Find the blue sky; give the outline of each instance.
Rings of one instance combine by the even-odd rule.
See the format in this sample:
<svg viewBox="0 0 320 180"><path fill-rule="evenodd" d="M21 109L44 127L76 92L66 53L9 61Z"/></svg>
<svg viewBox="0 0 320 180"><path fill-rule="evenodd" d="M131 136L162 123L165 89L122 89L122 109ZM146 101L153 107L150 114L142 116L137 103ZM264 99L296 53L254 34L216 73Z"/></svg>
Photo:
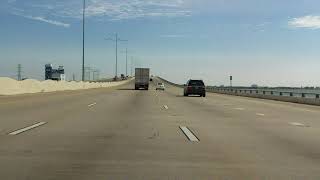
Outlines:
<svg viewBox="0 0 320 180"><path fill-rule="evenodd" d="M120 38L130 40L119 44L119 72L125 73L125 55L122 51L128 46L129 59L134 58L134 66L138 67L143 66L152 68L153 74L160 75L171 80L181 83L190 78L200 78L205 80L207 84L214 85L228 84L228 75L234 75L234 85L249 85L253 84L273 86L320 86L320 1L314 0L210 0L87 0L86 65L97 68L101 71L102 76L111 77L114 73L114 61L115 51L113 42L103 40L113 33L118 32ZM24 75L31 78L43 79L43 72L44 64L64 65L69 78L74 72L79 79L82 57L81 0L1 0L0 5L1 36L0 51L0 76L15 77L18 63L22 64Z"/></svg>

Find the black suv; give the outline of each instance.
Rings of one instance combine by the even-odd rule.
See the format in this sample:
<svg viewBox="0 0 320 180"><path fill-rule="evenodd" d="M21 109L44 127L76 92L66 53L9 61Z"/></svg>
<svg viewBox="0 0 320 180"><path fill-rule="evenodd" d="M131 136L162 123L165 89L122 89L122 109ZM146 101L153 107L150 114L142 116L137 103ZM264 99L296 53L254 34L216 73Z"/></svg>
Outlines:
<svg viewBox="0 0 320 180"><path fill-rule="evenodd" d="M184 86L184 96L193 95L199 95L205 97L206 95L205 85L203 81L201 80L189 80Z"/></svg>

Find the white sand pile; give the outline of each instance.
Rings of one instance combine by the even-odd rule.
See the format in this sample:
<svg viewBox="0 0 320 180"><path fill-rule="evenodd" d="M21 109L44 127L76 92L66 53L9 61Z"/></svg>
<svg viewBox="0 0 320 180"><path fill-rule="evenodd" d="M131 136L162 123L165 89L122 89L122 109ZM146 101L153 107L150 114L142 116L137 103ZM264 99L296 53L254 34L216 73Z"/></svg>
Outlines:
<svg viewBox="0 0 320 180"><path fill-rule="evenodd" d="M0 77L0 95L4 95L12 93L19 94L21 92L19 83L16 80L4 77Z"/></svg>
<svg viewBox="0 0 320 180"><path fill-rule="evenodd" d="M71 81L73 82L59 81L60 82L48 80L44 81L39 81L30 79L22 81L17 81L13 79L5 77L0 77L0 95L12 95L30 93L48 92L59 91L71 90L90 89L94 88L111 87L121 85L131 80L131 79L125 81L113 82L94 83L84 82L77 82Z"/></svg>

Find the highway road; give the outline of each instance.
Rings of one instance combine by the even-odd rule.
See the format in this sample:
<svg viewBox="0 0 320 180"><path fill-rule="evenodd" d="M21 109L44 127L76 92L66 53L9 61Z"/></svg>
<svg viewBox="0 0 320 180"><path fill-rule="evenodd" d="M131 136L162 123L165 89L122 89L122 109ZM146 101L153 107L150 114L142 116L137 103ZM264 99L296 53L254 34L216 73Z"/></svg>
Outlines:
<svg viewBox="0 0 320 180"><path fill-rule="evenodd" d="M108 179L117 180L177 180L248 179L282 179L294 179L315 180L320 178L320 107L257 99L208 93L206 98L182 96L182 89L168 85L166 91L156 91L154 83L149 91L135 91L133 82L118 87L69 92L62 92L0 97L0 180L80 180ZM160 81L156 78L153 83Z"/></svg>

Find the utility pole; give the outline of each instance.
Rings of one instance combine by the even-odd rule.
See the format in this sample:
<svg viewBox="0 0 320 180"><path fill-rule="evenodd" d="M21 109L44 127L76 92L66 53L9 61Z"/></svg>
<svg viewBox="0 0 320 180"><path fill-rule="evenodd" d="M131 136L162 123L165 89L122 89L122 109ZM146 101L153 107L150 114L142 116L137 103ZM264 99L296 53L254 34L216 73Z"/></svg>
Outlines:
<svg viewBox="0 0 320 180"><path fill-rule="evenodd" d="M18 81L21 81L22 80L21 76L22 78L21 73L22 68L21 64L18 64L17 78Z"/></svg>
<svg viewBox="0 0 320 180"><path fill-rule="evenodd" d="M123 41L127 42L129 40L123 40L119 38L117 32L115 35L115 39L111 38L105 38L105 40L110 40L115 42L116 46L116 57L115 72L115 77L117 80L118 74L118 41Z"/></svg>
<svg viewBox="0 0 320 180"><path fill-rule="evenodd" d="M82 22L83 26L83 42L82 57L82 81L86 80L85 79L85 66L84 68L85 64L85 14L86 2L87 1L83 0L83 24Z"/></svg>

